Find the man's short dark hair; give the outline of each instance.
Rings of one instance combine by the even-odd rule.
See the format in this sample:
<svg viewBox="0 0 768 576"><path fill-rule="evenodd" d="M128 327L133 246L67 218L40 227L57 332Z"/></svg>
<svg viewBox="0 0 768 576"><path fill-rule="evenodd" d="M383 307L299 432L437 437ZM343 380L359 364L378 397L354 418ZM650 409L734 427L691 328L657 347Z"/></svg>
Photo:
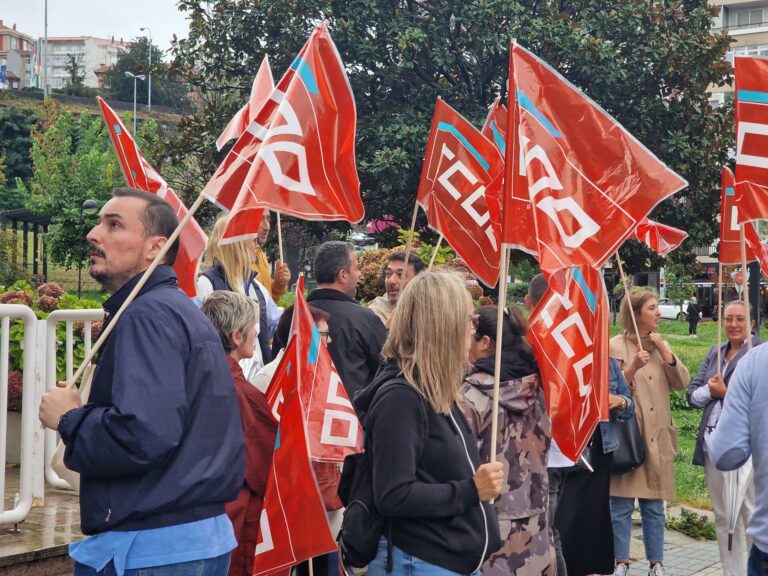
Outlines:
<svg viewBox="0 0 768 576"><path fill-rule="evenodd" d="M155 235L169 238L178 226L179 222L174 210L168 203L157 195L133 188L127 187L119 187L112 190L112 197L131 197L145 200L147 204L140 217L144 228L146 237ZM178 237L165 254L164 263L172 266L175 262L178 253L180 241Z"/></svg>
<svg viewBox="0 0 768 576"><path fill-rule="evenodd" d="M351 262L351 255L354 250L353 245L347 242L339 241L329 241L324 243L319 247L314 260L313 269L314 275L318 284L332 284L336 282L337 273L341 270L349 269Z"/></svg>
<svg viewBox="0 0 768 576"><path fill-rule="evenodd" d="M414 267L415 274L418 274L423 271L426 267L423 261L416 255L412 253L408 253L408 264ZM399 251L391 254L388 259L388 263L395 262L405 262L405 251Z"/></svg>
<svg viewBox="0 0 768 576"><path fill-rule="evenodd" d="M532 308L535 307L539 302L546 292L548 288L548 284L545 277L541 272L532 278L529 284L528 291L528 295L531 301Z"/></svg>

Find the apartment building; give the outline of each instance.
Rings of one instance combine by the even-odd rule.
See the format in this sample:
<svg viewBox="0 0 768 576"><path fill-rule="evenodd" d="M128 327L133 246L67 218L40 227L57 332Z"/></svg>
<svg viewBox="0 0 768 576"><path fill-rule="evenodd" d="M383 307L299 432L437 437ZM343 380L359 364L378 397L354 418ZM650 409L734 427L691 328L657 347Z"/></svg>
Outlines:
<svg viewBox="0 0 768 576"><path fill-rule="evenodd" d="M32 37L17 30L15 24L9 27L0 19L0 66L5 66L5 76L4 81L0 81L0 89L19 89L32 84L34 71L33 66L33 54L35 43Z"/></svg>
<svg viewBox="0 0 768 576"><path fill-rule="evenodd" d="M116 63L120 53L128 49L129 43L122 40L106 39L89 36L74 36L70 37L48 37L50 79L49 84L52 89L65 87L69 79L67 68L71 57L74 57L84 75L84 84L89 87L96 88L100 87L100 75L103 71Z"/></svg>

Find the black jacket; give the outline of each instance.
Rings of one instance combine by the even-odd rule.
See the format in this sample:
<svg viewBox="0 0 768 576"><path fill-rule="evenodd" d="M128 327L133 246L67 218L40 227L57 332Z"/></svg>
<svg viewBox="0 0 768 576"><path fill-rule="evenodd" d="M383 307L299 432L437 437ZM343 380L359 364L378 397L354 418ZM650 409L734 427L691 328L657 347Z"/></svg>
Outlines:
<svg viewBox="0 0 768 576"><path fill-rule="evenodd" d="M353 398L355 392L364 388L373 380L381 361L380 353L387 336L386 329L379 318L371 311L357 304L354 299L335 289L320 288L312 291L307 298L309 304L329 313L331 317L328 323L331 341L327 347L349 397Z"/></svg>
<svg viewBox="0 0 768 576"><path fill-rule="evenodd" d="M493 508L485 502L481 504L472 478L475 469L480 463L476 442L461 412L454 403L450 417L436 413L419 393L399 376L395 365L384 365L373 383L356 397L356 403L363 416L373 468L373 485L375 502L382 515L390 519L393 545L422 560L458 573L469 574L479 569L485 559L501 546L498 522Z"/></svg>
<svg viewBox="0 0 768 576"><path fill-rule="evenodd" d="M100 354L88 403L63 415L58 429L66 446L64 461L68 468L81 473L81 527L85 535L114 530L143 530L181 524L224 514L224 503L236 497L243 481L243 432L229 364L217 332L192 301L178 288L175 274L169 266L159 266L116 324ZM108 315L114 314L141 277L137 275L103 304Z"/></svg>

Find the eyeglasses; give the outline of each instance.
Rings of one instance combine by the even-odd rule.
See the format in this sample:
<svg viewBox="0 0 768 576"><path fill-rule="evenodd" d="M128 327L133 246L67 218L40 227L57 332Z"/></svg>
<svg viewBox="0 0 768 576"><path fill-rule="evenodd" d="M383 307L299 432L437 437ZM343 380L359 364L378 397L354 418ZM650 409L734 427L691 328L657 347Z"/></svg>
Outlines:
<svg viewBox="0 0 768 576"><path fill-rule="evenodd" d="M329 331L319 331L319 334L322 339L327 343L329 339Z"/></svg>

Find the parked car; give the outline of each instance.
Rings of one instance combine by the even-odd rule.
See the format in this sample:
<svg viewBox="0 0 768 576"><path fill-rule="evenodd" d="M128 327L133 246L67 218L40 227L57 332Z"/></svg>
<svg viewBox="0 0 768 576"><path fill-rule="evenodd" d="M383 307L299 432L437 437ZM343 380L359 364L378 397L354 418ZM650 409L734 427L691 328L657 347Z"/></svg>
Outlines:
<svg viewBox="0 0 768 576"><path fill-rule="evenodd" d="M682 306L678 303L668 298L663 298L658 300L658 306L662 319L668 319L686 321L687 317L686 311L689 304L688 300L683 301Z"/></svg>

